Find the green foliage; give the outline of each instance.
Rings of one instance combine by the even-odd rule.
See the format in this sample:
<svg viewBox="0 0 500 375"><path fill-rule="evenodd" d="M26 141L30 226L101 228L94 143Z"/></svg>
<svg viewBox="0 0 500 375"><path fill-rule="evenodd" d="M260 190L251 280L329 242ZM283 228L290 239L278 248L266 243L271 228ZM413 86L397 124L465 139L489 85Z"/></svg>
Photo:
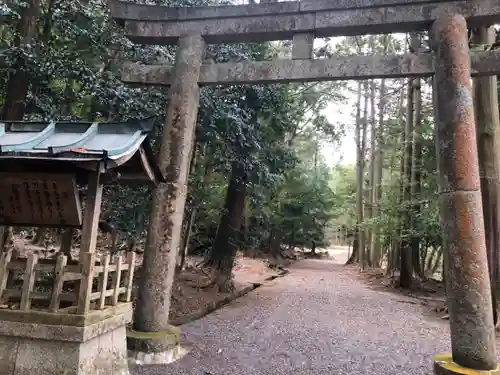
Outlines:
<svg viewBox="0 0 500 375"><path fill-rule="evenodd" d="M280 210L276 211L280 221L280 229L286 233L290 233L290 237L284 242L289 245L303 247L309 247L314 240L317 246L323 247L328 245L325 236L327 227L332 217L331 212L333 205L333 195L328 185L330 175L326 172L314 171L299 167L291 171L285 184L282 188L283 196L280 200Z"/></svg>
<svg viewBox="0 0 500 375"><path fill-rule="evenodd" d="M363 187L363 220L357 225L356 200L356 165L334 167L330 185L334 193L333 217L332 226L336 228L346 228L352 232L358 227L369 241L368 234L377 234L377 244L386 260L390 260L390 254L397 256L402 240L418 239L422 259L426 259L427 250L442 247L442 234L439 216L439 204L434 133L434 123L432 109L431 89L429 83L422 80L422 162L418 170L421 176L420 191L407 202L402 202L402 188L408 183L401 168L406 146L404 136L406 109L406 96L407 80L385 80L385 95L382 127L383 135L381 140L376 139L376 146L382 154L383 160L382 168L381 199L378 206L368 207L370 201L369 196L372 192L368 183L370 176L369 172L371 160L370 139L370 127L367 132L367 148L363 157L364 176ZM338 45L336 53L343 55L403 52L405 40L394 35L377 37L372 36L343 39ZM375 103L377 112L381 84L379 80L375 80ZM345 88L354 96L358 95L356 85L349 85ZM361 112L363 113L364 95L370 95L362 91L361 104ZM375 214L369 218L370 208ZM352 123L354 128L355 117L353 112ZM375 121L379 127L378 112ZM372 250L368 244L366 251Z"/></svg>
<svg viewBox="0 0 500 375"><path fill-rule="evenodd" d="M332 210L332 214L336 225L338 227L346 226L348 228L354 228L356 223L356 214L355 210L356 204L356 169L355 165L338 165L333 170L330 182L330 186L334 195L334 205Z"/></svg>
<svg viewBox="0 0 500 375"><path fill-rule="evenodd" d="M190 247L208 248L215 235L221 214L231 164L236 161L244 165L250 179L246 228L242 229L241 246L248 249L265 243L272 228L281 230L285 243L292 245L310 244L312 240L322 244L332 205L332 193L328 185L329 173L322 160L312 166L301 147L306 144L314 149L319 144L313 140L319 134L332 140L337 140L342 131L319 113L331 99L341 100L335 89L338 85L322 83L311 85L279 85L208 87L202 89L198 119L196 157L191 175L187 211L197 210ZM120 63L127 60L149 63L173 64L174 48L132 45L110 18L107 1L42 0L36 34L28 45L22 41L18 29L26 2L18 0L0 5L0 106L6 101L8 82L20 68L28 74L29 88L26 98L26 119L80 120L91 121L118 121L155 115L159 117L156 136L152 140L157 151L168 96L167 89L152 87L140 88L124 85L120 80ZM151 191L144 187L121 187L106 187L104 216L132 235L144 235L149 215ZM217 62L273 59L284 45L250 44L211 45L206 56ZM207 0L179 0L144 2L170 5L191 6L209 4Z"/></svg>

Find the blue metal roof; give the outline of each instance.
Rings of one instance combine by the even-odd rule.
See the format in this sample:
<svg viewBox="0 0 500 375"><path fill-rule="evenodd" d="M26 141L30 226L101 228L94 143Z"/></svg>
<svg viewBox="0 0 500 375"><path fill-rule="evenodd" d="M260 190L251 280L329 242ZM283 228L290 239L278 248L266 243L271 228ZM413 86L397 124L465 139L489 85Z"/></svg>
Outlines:
<svg viewBox="0 0 500 375"><path fill-rule="evenodd" d="M0 163L4 160L38 160L68 162L86 163L93 161L104 161L107 169L118 167L127 163L142 147L142 151L146 150L148 164L157 164L153 160L152 153L146 138L152 132L155 117L146 119L123 122L97 123L75 122L0 122ZM158 171L157 165L153 165L156 175Z"/></svg>
<svg viewBox="0 0 500 375"><path fill-rule="evenodd" d="M55 155L65 153L83 154L105 154L112 159L116 159L122 155L135 152L152 129L153 118L147 120L115 123L53 122L0 122L0 156L11 153L20 154L40 154Z"/></svg>

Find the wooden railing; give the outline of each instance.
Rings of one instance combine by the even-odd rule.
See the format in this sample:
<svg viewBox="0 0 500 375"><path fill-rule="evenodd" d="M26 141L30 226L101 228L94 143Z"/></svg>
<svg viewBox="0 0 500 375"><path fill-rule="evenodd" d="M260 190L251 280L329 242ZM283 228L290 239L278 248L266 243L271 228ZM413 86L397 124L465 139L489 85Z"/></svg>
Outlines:
<svg viewBox="0 0 500 375"><path fill-rule="evenodd" d="M20 311L41 310L52 312L59 312L83 314L87 313L91 310L97 310L116 305L120 302L127 302L131 300L135 267L135 253L131 252L125 257L121 255L112 256L108 254L101 256L98 260L94 253L86 253L80 264L68 264L68 257L62 254L53 259L41 259L35 254L30 254L26 257L19 257L13 250L0 255L0 299L2 307Z"/></svg>

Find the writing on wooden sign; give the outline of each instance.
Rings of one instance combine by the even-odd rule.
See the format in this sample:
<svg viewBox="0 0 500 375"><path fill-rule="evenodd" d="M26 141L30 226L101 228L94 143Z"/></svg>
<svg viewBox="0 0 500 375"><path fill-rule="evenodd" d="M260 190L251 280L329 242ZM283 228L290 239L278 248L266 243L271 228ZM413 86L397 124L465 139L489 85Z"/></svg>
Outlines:
<svg viewBox="0 0 500 375"><path fill-rule="evenodd" d="M35 226L66 227L64 226L78 227L82 225L82 212L75 177L71 175L56 174L10 173L0 173L0 225Z"/></svg>

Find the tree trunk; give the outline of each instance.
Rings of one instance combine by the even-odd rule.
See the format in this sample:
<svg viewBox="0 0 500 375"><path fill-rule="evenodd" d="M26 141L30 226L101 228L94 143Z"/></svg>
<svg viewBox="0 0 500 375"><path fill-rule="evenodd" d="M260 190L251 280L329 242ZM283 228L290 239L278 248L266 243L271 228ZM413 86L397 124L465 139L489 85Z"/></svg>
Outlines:
<svg viewBox="0 0 500 375"><path fill-rule="evenodd" d="M5 251L7 250L11 240L12 236L12 227L0 227L0 253Z"/></svg>
<svg viewBox="0 0 500 375"><path fill-rule="evenodd" d="M23 119L26 107L25 101L29 87L29 78L27 70L28 61L24 57L18 59L14 68L13 72L9 75L7 84L5 100L2 109L0 118L3 120L17 121ZM18 27L19 38L17 43L18 47L31 48L32 42L37 32L37 22L40 12L40 0L29 0L26 7L22 8L21 17Z"/></svg>
<svg viewBox="0 0 500 375"><path fill-rule="evenodd" d="M364 106L362 126L362 130L361 149L360 148L361 156L360 160L361 162L361 170L357 172L359 172L358 178L360 179L358 183L361 190L360 193L361 206L360 225L363 226L360 230L359 257L361 269L365 269L367 264L366 249L366 231L364 227L364 192L365 185L364 174L366 147L367 140L368 118L368 101L369 97L368 86L368 81L365 81L363 86L364 98Z"/></svg>
<svg viewBox="0 0 500 375"><path fill-rule="evenodd" d="M391 245L389 266L387 272L388 274L400 268L401 248L401 241L402 219L400 214L397 218L398 232L398 236L394 236L391 241ZM405 143L405 132L403 131L399 136L401 148L400 151L401 154L399 166L399 175L400 179L398 201L399 208L403 205L404 182L404 169L405 165L404 161ZM405 91L401 90L400 96L398 100L399 116L403 120L405 111L404 104ZM404 125L402 120L400 124ZM393 156L397 156L395 152Z"/></svg>
<svg viewBox="0 0 500 375"><path fill-rule="evenodd" d="M444 247L440 246L437 251L437 253L432 267L430 273L431 271L431 275L434 275L439 267L440 263L441 263L443 269L442 274L442 279L444 284L445 282L444 263L442 257L443 259L443 248Z"/></svg>
<svg viewBox="0 0 500 375"><path fill-rule="evenodd" d="M279 260L281 256L281 233L279 229L273 228L271 231L269 238L269 250L270 254L274 259Z"/></svg>
<svg viewBox="0 0 500 375"><path fill-rule="evenodd" d="M183 270L185 266L185 261L188 253L190 240L192 233L192 229L195 221L197 209L197 205L193 206L189 213L189 214L186 226L186 232L182 238L180 249L180 254L178 261L178 270L179 272Z"/></svg>
<svg viewBox="0 0 500 375"><path fill-rule="evenodd" d="M73 237L75 230L74 228L66 228L63 233L61 238L61 243L60 252L65 255L70 259L68 260L72 260L71 251L72 247L72 243Z"/></svg>
<svg viewBox="0 0 500 375"><path fill-rule="evenodd" d="M414 106L414 125L412 143L412 157L410 183L410 195L412 203L411 213L412 229L411 242L410 244L412 256L412 268L419 277L424 278L423 268L421 263L420 248L420 238L418 232L416 218L419 216L421 207L419 202L421 190L421 176L422 154L422 119L421 106L422 102L421 97L421 80L417 78L412 81L412 86ZM412 48L415 52L420 46L420 38L418 34L412 34Z"/></svg>
<svg viewBox="0 0 500 375"><path fill-rule="evenodd" d="M500 165L500 123L498 107L497 76L474 78L474 92L478 150L483 206L484 223L486 238L486 243L492 295L494 319L496 325L498 321L498 302L497 293L499 252L500 248L500 222L499 218L500 210ZM495 32L494 27L474 30L474 43L486 45L495 43Z"/></svg>
<svg viewBox="0 0 500 375"><path fill-rule="evenodd" d="M246 183L247 177L243 166L236 162L232 164L231 176L227 191L224 208L224 212L221 218L214 243L207 260L206 264L213 267L215 272L215 282L221 291L231 291L234 287L232 277L232 270L237 251L237 243L240 230L247 189Z"/></svg>
<svg viewBox="0 0 500 375"><path fill-rule="evenodd" d="M358 228L355 228L352 242L352 251L349 256L347 261L346 264L353 264L358 261L359 261L359 232Z"/></svg>
<svg viewBox="0 0 500 375"><path fill-rule="evenodd" d="M362 85L360 81L358 83L358 89L356 107L355 130L355 141L357 149L356 166L356 177L357 181L356 188L356 226L354 235L353 248L352 252L346 264L351 264L358 261L360 252L360 244L364 241L359 241L363 235L359 228L363 219L363 206L362 208L363 200L362 194L363 178L363 165L362 158L363 158L361 134L361 105Z"/></svg>
<svg viewBox="0 0 500 375"><path fill-rule="evenodd" d="M411 244L408 236L408 232L411 215L407 214L410 207L411 197L411 173L412 151L412 142L411 142L413 130L413 94L412 85L413 79L409 79L407 91L408 92L407 101L407 109L405 129L405 137L403 159L404 171L403 178L404 184L402 204L403 214L403 226L401 234L402 236L400 252L400 288L411 288L413 277L412 268Z"/></svg>
<svg viewBox="0 0 500 375"><path fill-rule="evenodd" d="M27 72L27 64L26 57L19 58L8 77L5 98L0 115L0 120L13 121L19 121L23 119L26 108L25 102L29 87L29 78ZM36 34L37 30L37 21L40 11L40 0L29 0L26 7L22 8L21 17L18 27L19 38L17 41L17 46L27 48L32 45L32 41ZM8 228L2 228L0 232L5 235L12 230Z"/></svg>
<svg viewBox="0 0 500 375"><path fill-rule="evenodd" d="M193 198L193 186L189 186L189 194L191 198L191 207L186 206L185 210L189 210L189 215L183 220L182 234L177 256L176 271L179 272L183 270L185 262L186 254L189 244L191 233L192 228L196 214L198 203L196 198ZM188 179L192 174L195 169L198 157L198 153L199 151L195 140L191 157L189 170L189 174ZM202 147L205 148L205 145Z"/></svg>
<svg viewBox="0 0 500 375"><path fill-rule="evenodd" d="M38 245L42 245L44 241L48 231L48 228L40 227L38 227L36 231L36 232L35 236L33 240L33 244Z"/></svg>
<svg viewBox="0 0 500 375"><path fill-rule="evenodd" d="M247 240L248 241L250 230L250 214L251 216L250 209L250 201L247 196L247 199L245 200L244 211L244 228L243 237L246 243Z"/></svg>
<svg viewBox="0 0 500 375"><path fill-rule="evenodd" d="M373 255L371 252L372 247L373 231L374 231L372 222L373 216L373 209L375 189L376 150L377 144L376 140L377 132L375 100L376 93L375 86L375 82L372 78L370 82L370 107L371 111L370 120L370 126L371 130L370 137L370 157L369 180L369 184L367 194L367 205L366 214L367 218L370 222L370 227L367 231L367 246L366 263L370 266L372 266Z"/></svg>
<svg viewBox="0 0 500 375"><path fill-rule="evenodd" d="M433 272L432 272L435 262L435 261L439 256L439 248L437 247L433 247L428 257L427 262L425 268L425 272L426 276L432 278L433 276Z"/></svg>
<svg viewBox="0 0 500 375"><path fill-rule="evenodd" d="M373 211L372 216L377 217L380 215L380 202L382 194L382 189L381 187L382 183L383 161L383 145L384 123L384 118L386 87L384 78L381 81L380 89L379 110L377 132L376 136L377 140L374 174L373 194L372 198L373 206ZM375 267L380 267L381 253L381 246L380 239L378 235L377 225L376 224L372 232L370 253L372 256L372 265Z"/></svg>

